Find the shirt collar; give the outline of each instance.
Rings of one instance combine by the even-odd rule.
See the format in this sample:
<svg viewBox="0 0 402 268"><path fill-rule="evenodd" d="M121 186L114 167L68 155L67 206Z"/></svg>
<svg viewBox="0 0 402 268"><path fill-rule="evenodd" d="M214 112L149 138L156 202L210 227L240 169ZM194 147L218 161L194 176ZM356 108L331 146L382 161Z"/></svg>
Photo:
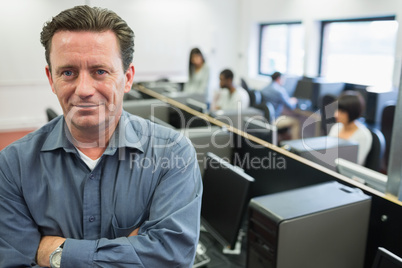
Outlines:
<svg viewBox="0 0 402 268"><path fill-rule="evenodd" d="M123 110L121 117L120 117L118 125L109 142L108 146L103 154L109 155L113 155L118 148L124 148L124 147L137 149L144 153L143 148L141 144L141 140L137 133L138 133L134 127L133 121L139 121L136 118ZM64 116L60 116L53 128L50 132L43 145L41 151L50 151L62 148L67 152L76 153L76 150L72 142L71 143L72 138L71 134L65 123Z"/></svg>
<svg viewBox="0 0 402 268"><path fill-rule="evenodd" d="M105 154L114 154L117 148L132 148L140 150L142 152L144 152L141 142L142 141L138 134L142 132L142 129L137 129L133 126L135 125L138 127L139 120L134 116L130 114L123 110L122 114L120 118L119 123L116 129L109 142L108 147L104 153ZM139 126L142 128L147 127L142 124Z"/></svg>

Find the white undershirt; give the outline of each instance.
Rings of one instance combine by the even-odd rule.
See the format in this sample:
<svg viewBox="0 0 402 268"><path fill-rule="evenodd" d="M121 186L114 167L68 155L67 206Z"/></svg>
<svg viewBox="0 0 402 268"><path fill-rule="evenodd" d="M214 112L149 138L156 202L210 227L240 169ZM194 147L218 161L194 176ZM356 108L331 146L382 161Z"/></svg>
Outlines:
<svg viewBox="0 0 402 268"><path fill-rule="evenodd" d="M81 158L91 171L94 169L100 158L98 158L94 160L90 158L83 153L77 148L76 148Z"/></svg>

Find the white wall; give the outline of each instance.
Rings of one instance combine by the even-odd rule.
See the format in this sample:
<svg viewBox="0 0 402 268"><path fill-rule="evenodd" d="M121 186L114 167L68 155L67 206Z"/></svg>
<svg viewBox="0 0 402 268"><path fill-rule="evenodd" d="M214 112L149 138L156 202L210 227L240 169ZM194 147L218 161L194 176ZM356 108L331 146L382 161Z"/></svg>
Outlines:
<svg viewBox="0 0 402 268"><path fill-rule="evenodd" d="M258 23L301 20L305 25L305 76L317 76L319 37L319 21L325 19L334 19L389 15L396 15L400 25L402 24L402 0L284 0L280 1L274 0L77 0L63 1L41 0L3 0L0 5L0 130L16 128L27 128L39 126L46 122L45 111L46 107L52 107L61 112L56 98L48 86L44 71L44 50L39 43L39 36L43 23L62 10L81 4L106 7L116 11L133 29L136 34L134 60L136 71L135 81L148 80L166 76L174 80L184 81L187 76L188 55L191 48L197 45L203 51L210 66L213 80L212 84L217 86L219 72L224 68L232 68L235 72L236 78L244 77L252 88L260 88L270 81L267 77L260 78L257 74L258 38ZM394 84L399 85L402 54L402 27L399 27L398 41L395 59Z"/></svg>
<svg viewBox="0 0 402 268"><path fill-rule="evenodd" d="M402 49L402 2L399 0L384 0L380 1L374 0L286 0L279 1L273 0L241 0L244 13L241 23L244 31L242 32L239 51L244 54L239 65L243 67L240 71L240 75L248 78L248 82L251 87L260 88L270 81L268 77L262 77L257 75L258 37L258 25L261 23L295 21L301 21L305 27L305 53L304 75L309 76L316 76L318 71L319 43L319 21L324 20L352 18L395 15L399 23L398 38L395 60L395 69L393 82L395 86L399 85L401 67Z"/></svg>
<svg viewBox="0 0 402 268"><path fill-rule="evenodd" d="M191 48L197 46L202 50L211 69L212 78L212 84L218 87L218 75L221 69L228 67L234 69L237 61L236 56L238 35L237 30L238 0L107 0L83 0L63 1L41 0L7 0L0 3L0 29L1 33L0 56L0 130L22 128L38 127L46 122L45 109L50 106L61 113L57 100L48 85L44 70L46 63L44 57L44 50L40 44L39 37L43 24L64 9L83 4L105 7L113 10L126 20L136 34L135 43L134 63L136 70L135 82L167 77L173 80L183 81L187 79L188 58Z"/></svg>
<svg viewBox="0 0 402 268"><path fill-rule="evenodd" d="M52 15L57 13L64 9L82 2L75 0L67 2L61 2L56 5L50 1L40 0L36 1L22 0L14 0L12 1L2 1L0 5L0 34L1 38L0 49L0 130L6 129L29 128L36 127L42 124L46 121L45 112L45 107L52 107L60 112L58 102L48 86L44 68L46 64L44 58L44 52L39 41L39 37L42 26L46 20L50 19Z"/></svg>

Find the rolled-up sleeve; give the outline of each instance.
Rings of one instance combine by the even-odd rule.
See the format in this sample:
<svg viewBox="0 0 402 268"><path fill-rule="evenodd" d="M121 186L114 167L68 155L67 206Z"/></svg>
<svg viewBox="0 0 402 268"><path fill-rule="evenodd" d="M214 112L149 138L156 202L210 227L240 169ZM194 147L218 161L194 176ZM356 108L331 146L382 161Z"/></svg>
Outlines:
<svg viewBox="0 0 402 268"><path fill-rule="evenodd" d="M194 257L199 236L202 187L202 182L195 150L188 139L173 130L156 126L149 121L131 116L127 124L119 124L123 128L115 133L116 142L111 141L103 156L93 170L88 169L68 142L60 133L64 133L61 122L53 121L47 126L0 152L0 267L37 267L35 257L41 237L52 235L66 238L60 267L191 267ZM126 137L130 137L130 142L119 137L119 133L124 133ZM128 237L134 229L138 229L138 235ZM128 119L128 114L124 113L123 117Z"/></svg>

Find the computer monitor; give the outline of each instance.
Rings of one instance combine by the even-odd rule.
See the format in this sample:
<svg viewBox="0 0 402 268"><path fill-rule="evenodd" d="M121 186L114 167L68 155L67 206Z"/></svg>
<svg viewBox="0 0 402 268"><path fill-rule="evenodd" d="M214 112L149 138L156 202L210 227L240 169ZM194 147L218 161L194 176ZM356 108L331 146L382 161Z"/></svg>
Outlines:
<svg viewBox="0 0 402 268"><path fill-rule="evenodd" d="M188 107L201 113L205 113L207 110L207 104L197 100L190 98L189 97L186 101L186 104Z"/></svg>
<svg viewBox="0 0 402 268"><path fill-rule="evenodd" d="M168 123L155 116L151 115L149 116L149 120L157 124L167 127L168 128L175 129L177 129Z"/></svg>
<svg viewBox="0 0 402 268"><path fill-rule="evenodd" d="M130 92L125 93L123 97L123 101L138 100L139 100L143 99L143 95L138 91L133 89L129 91Z"/></svg>
<svg viewBox="0 0 402 268"><path fill-rule="evenodd" d="M402 258L385 249L386 248L379 247L377 251L376 255L372 268L401 268L402 266Z"/></svg>
<svg viewBox="0 0 402 268"><path fill-rule="evenodd" d="M130 113L141 117L147 119L152 115L166 122L169 122L169 111L170 105L157 99L143 99L141 100L131 100L123 102L123 109Z"/></svg>
<svg viewBox="0 0 402 268"><path fill-rule="evenodd" d="M325 79L317 78L312 79L310 78L304 78L299 80L295 90L293 96L299 99L298 105L300 109L304 109L301 107L304 105L306 106L311 105L307 109L313 110L320 109L322 105L322 99L324 95L329 95L339 96L342 91L343 91L345 87L345 83L341 82L334 82L323 80Z"/></svg>
<svg viewBox="0 0 402 268"><path fill-rule="evenodd" d="M317 95L317 86L312 79L306 79L304 78L300 80L297 83L293 96L294 97L298 99L297 105L297 109L298 108L302 110L312 110L316 105L318 96Z"/></svg>
<svg viewBox="0 0 402 268"><path fill-rule="evenodd" d="M145 87L154 91L160 94L164 93L165 92L179 92L180 90L180 86L179 84L174 82L160 81L151 81L147 82L141 82L141 84Z"/></svg>
<svg viewBox="0 0 402 268"><path fill-rule="evenodd" d="M210 116L224 123L240 130L244 128L243 123L244 123L243 119L247 117L259 118L263 118L265 113L261 110L253 107L249 107L245 109L231 110L224 110L212 111L210 112Z"/></svg>
<svg viewBox="0 0 402 268"><path fill-rule="evenodd" d="M206 97L205 94L201 93L190 93L179 91L181 92L165 92L161 94L171 99L183 104L186 104L188 98L189 99L190 98L201 102L205 102Z"/></svg>
<svg viewBox="0 0 402 268"><path fill-rule="evenodd" d="M341 158L335 159L335 162L337 171L341 174L345 176L365 184L372 188L384 193L386 189L386 187L388 176L378 172L357 164Z"/></svg>
<svg viewBox="0 0 402 268"><path fill-rule="evenodd" d="M203 176L206 167L205 162L207 153L211 152L220 157L229 161L232 157L233 153L232 142L232 134L225 129L221 128L217 126L207 126L205 127L198 127L181 129L179 130L184 136L189 138L196 151L197 155L197 161L199 165L201 174Z"/></svg>
<svg viewBox="0 0 402 268"><path fill-rule="evenodd" d="M358 143L353 141L348 140L330 136L316 136L318 137L302 138L303 139L285 140L280 142L280 146L285 149L304 158L323 166L336 172L336 168L335 159L340 158L345 159L356 163L358 154Z"/></svg>
<svg viewBox="0 0 402 268"><path fill-rule="evenodd" d="M283 76L285 77L283 86L286 90L291 97L293 95L296 88L298 81L303 77L291 75L288 75L287 74Z"/></svg>
<svg viewBox="0 0 402 268"><path fill-rule="evenodd" d="M345 83L341 82L317 82L318 88L318 94L316 106L317 109L323 109L322 105L323 106L322 100L325 95L329 95L333 96L337 98L343 92L345 85Z"/></svg>
<svg viewBox="0 0 402 268"><path fill-rule="evenodd" d="M311 100L313 98L314 90L314 81L311 79L306 79L304 78L297 81L297 84L293 94L293 97L295 97L299 99L307 99Z"/></svg>
<svg viewBox="0 0 402 268"><path fill-rule="evenodd" d="M212 153L207 153L206 163L206 167L203 179L203 191L201 215L202 224L211 235L226 248L234 249L238 238L239 231L241 227L249 200L249 188L254 179L248 175L241 169L230 164Z"/></svg>
<svg viewBox="0 0 402 268"><path fill-rule="evenodd" d="M162 94L168 92L176 92L180 91L180 85L177 83L172 82L156 81L145 81L143 82L138 82L138 84L143 86L148 89L153 91L159 94ZM145 93L141 92L140 93L144 99L153 99L154 97Z"/></svg>
<svg viewBox="0 0 402 268"><path fill-rule="evenodd" d="M175 107L172 107L169 112L169 123L175 127L179 129L199 127L205 127L211 124L206 120L204 116L198 116L191 113L191 112L184 109L180 109ZM187 107L196 111L200 113L205 113L207 109L207 105L204 103L191 98L187 98L185 103Z"/></svg>
<svg viewBox="0 0 402 268"><path fill-rule="evenodd" d="M267 122L257 118L249 117L245 117L244 120L244 124L243 122L244 127L243 130L249 134L261 139L274 145L277 145L277 127L274 125L270 124Z"/></svg>

